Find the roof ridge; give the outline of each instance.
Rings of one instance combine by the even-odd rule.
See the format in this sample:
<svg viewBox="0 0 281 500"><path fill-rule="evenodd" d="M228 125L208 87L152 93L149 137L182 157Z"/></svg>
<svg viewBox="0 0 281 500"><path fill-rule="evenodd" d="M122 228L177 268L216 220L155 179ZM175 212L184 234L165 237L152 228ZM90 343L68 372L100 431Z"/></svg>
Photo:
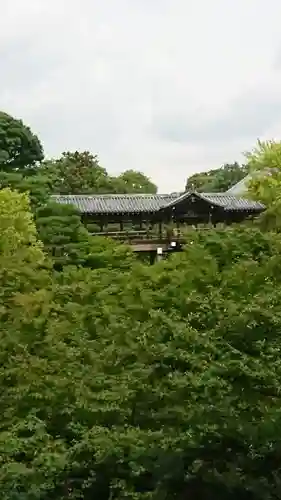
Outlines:
<svg viewBox="0 0 281 500"><path fill-rule="evenodd" d="M243 197L239 197L228 193L199 193L194 191L181 194L176 193L166 194L148 194L144 193L126 194L104 194L52 195L51 197L55 202L74 205L83 213L123 213L158 212L161 210L166 210L182 202L187 198L194 196L202 199L214 206L222 207L227 210L247 210L251 208L254 210L262 209L263 205Z"/></svg>
<svg viewBox="0 0 281 500"><path fill-rule="evenodd" d="M79 194L65 194L55 193L57 194L52 194L51 197L70 198L79 198L77 197L84 198L120 198L137 197L141 198L162 197L175 197L175 198L179 196L178 193L119 193L100 193L94 194L96 193L90 194L91 193Z"/></svg>

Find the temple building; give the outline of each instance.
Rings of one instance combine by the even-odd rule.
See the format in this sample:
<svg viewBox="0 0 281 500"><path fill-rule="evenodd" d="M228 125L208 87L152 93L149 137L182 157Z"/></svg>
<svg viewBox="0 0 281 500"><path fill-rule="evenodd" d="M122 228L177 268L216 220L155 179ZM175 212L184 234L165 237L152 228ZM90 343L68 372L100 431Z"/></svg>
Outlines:
<svg viewBox="0 0 281 500"><path fill-rule="evenodd" d="M160 241L167 238L167 228L177 229L179 234L181 229L187 226L198 227L202 225L216 225L221 224L228 225L241 222L248 218L253 218L260 214L265 208L261 203L247 199L246 197L234 194L233 188L227 192L221 193L208 193L188 192L181 194L133 194L53 195L53 200L59 203L74 205L81 214L81 217L86 226L95 226L94 232L103 234L127 241L148 240L156 239Z"/></svg>

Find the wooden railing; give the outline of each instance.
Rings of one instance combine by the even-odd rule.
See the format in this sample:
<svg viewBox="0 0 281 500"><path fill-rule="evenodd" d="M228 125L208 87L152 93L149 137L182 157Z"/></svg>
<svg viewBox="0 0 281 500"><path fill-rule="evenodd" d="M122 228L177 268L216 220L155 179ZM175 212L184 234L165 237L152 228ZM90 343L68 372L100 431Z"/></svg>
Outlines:
<svg viewBox="0 0 281 500"><path fill-rule="evenodd" d="M161 232L155 229L149 230L150 229L137 230L115 231L108 231L90 233L94 235L109 237L123 242L133 243L138 242L166 242L178 241L183 242L186 237L187 231L200 230L208 230L212 227L208 224L202 225L197 226L196 228L191 226L185 226L183 230L182 228L175 229L172 231L168 229L164 228ZM218 227L226 229L227 226L222 224Z"/></svg>
<svg viewBox="0 0 281 500"><path fill-rule="evenodd" d="M98 233L93 234L108 237L121 241L126 242L143 241L150 240L148 241L159 240L167 240L167 235L161 235L155 232L151 232L144 230L135 231L137 230L132 230L130 231L106 231Z"/></svg>
<svg viewBox="0 0 281 500"><path fill-rule="evenodd" d="M143 242L147 241L152 242L161 242L178 241L183 239L183 235L182 231L178 231L173 233L172 234L166 231L160 232L155 231L139 230L131 230L129 231L107 231L92 233L94 235L109 237L120 241L132 243L135 242Z"/></svg>

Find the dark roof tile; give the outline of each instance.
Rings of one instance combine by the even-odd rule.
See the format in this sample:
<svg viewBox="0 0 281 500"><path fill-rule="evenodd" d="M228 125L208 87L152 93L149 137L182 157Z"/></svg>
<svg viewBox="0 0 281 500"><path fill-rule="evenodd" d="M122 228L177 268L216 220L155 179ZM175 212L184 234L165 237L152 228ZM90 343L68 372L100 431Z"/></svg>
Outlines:
<svg viewBox="0 0 281 500"><path fill-rule="evenodd" d="M169 194L122 194L84 195L53 195L52 199L58 203L74 205L81 213L90 214L146 213L151 213L174 206L192 195L200 198L214 205L222 207L228 211L232 211L247 210L260 212L265 208L261 203L231 195L227 193L198 193L194 192L181 194L177 193Z"/></svg>
<svg viewBox="0 0 281 500"><path fill-rule="evenodd" d="M152 212L157 211L171 201L177 199L179 195L176 193L168 195L154 194L123 194L83 195L53 195L52 199L59 203L75 205L81 213L97 214L118 213L129 213Z"/></svg>
<svg viewBox="0 0 281 500"><path fill-rule="evenodd" d="M236 196L225 193L202 193L201 198L223 208L228 211L251 210L261 211L265 208L264 205L259 202Z"/></svg>
<svg viewBox="0 0 281 500"><path fill-rule="evenodd" d="M178 198L169 202L166 206L162 207L164 210L170 207L172 207L185 200L193 196L200 198L216 206L222 207L227 211L240 211L238 210L247 211L245 210L254 211L262 211L265 207L261 203L251 200L244 198L234 196L227 193L206 193L190 192L183 194Z"/></svg>

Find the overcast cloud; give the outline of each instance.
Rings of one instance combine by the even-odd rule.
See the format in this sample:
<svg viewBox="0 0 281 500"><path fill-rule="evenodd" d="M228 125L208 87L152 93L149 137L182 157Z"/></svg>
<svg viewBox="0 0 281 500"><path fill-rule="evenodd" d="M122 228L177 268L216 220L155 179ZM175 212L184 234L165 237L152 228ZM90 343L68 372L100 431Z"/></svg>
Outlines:
<svg viewBox="0 0 281 500"><path fill-rule="evenodd" d="M241 160L241 152L252 148L257 138L281 138L281 0L30 0L12 0L2 7L0 22L0 108L24 120L41 138L47 155L57 155L64 150L88 149L99 155L102 164L113 174L129 168L143 171L157 183L160 191L182 190L187 176L196 171L217 167L226 162Z"/></svg>

